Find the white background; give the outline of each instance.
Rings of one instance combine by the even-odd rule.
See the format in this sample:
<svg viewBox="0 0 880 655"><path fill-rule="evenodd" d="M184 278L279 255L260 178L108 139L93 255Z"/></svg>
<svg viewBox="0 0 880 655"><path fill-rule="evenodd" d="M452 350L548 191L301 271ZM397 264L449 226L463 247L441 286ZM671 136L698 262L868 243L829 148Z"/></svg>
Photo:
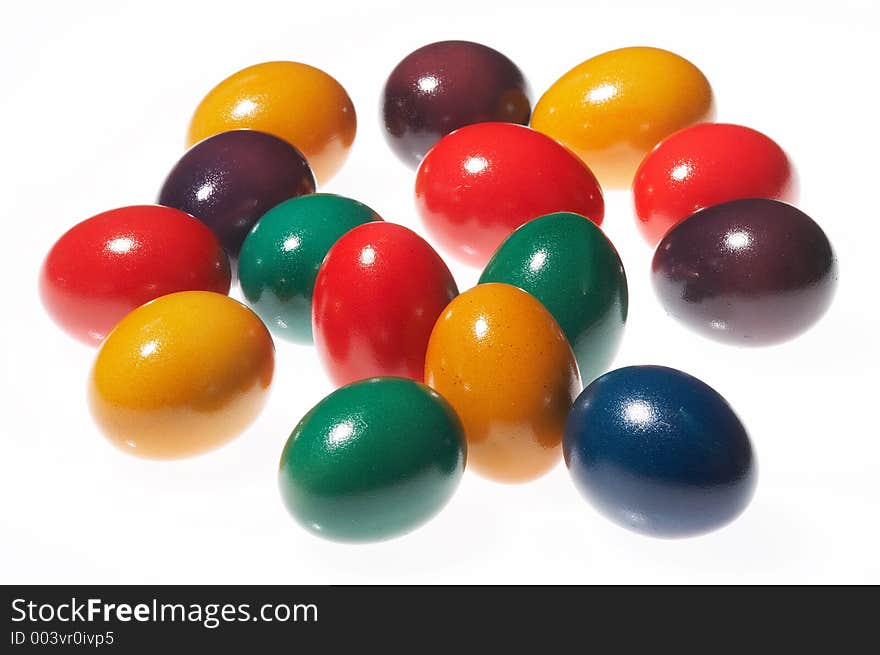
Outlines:
<svg viewBox="0 0 880 655"><path fill-rule="evenodd" d="M0 352L0 583L410 583L880 582L878 363L878 125L877 65L880 60L880 11L875 0L823 2L591 2L447 1L428 4L329 0L321 2L8 2L0 23L0 163L3 295ZM630 533L600 518L576 493L563 466L531 485L502 486L468 474L447 509L424 528L393 541L361 547L324 542L302 531L285 513L275 484L281 446L300 417L331 389L312 348L277 342L277 375L270 403L252 429L226 448L200 458L170 463L145 462L117 452L94 429L84 402L85 380L95 351L66 337L49 322L37 299L37 270L50 245L70 225L109 208L153 201L165 174L182 152L187 121L201 96L224 77L250 64L282 58L322 67L343 83L355 101L359 132L346 168L323 189L359 198L391 220L419 229L413 206L413 172L398 162L383 141L377 110L384 78L400 58L425 43L452 38L481 41L506 53L524 69L536 98L568 68L604 50L630 45L653 45L675 50L700 66L715 87L719 120L745 124L767 132L787 149L799 169L802 208L826 229L840 257L841 283L831 311L819 325L797 340L769 349L737 349L696 337L664 315L649 286L650 251L636 231L629 192L608 192L605 228L625 260L631 292L630 320L617 364L657 363L680 368L703 379L727 397L750 429L761 466L756 497L739 521L702 538L666 542ZM479 272L450 262L462 290L475 283Z"/></svg>

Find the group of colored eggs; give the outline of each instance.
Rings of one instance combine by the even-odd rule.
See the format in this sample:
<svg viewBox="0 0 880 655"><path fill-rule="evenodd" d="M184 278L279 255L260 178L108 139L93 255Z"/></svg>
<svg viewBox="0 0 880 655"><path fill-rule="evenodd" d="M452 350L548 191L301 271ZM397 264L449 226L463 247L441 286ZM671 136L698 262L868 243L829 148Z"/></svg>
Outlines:
<svg viewBox="0 0 880 655"><path fill-rule="evenodd" d="M416 166L415 202L424 225L446 252L484 270L477 286L460 294L446 264L426 240L353 199L314 191L341 167L357 132L354 106L340 83L319 69L293 62L270 62L242 70L215 87L198 106L187 134L189 149L170 171L154 205L125 207L100 214L73 227L52 247L41 272L41 295L52 318L73 336L100 347L89 381L89 404L100 429L124 451L148 458L183 458L215 448L242 432L262 410L275 368L272 334L301 343L312 342L337 388L297 424L281 456L279 481L286 507L305 528L333 540L360 541L388 538L416 528L445 506L466 467L496 481L531 481L564 460L583 495L611 519L646 534L677 536L701 533L729 522L748 504L755 484L755 464L748 433L726 401L705 383L674 369L640 365L606 373L618 350L629 307L622 259L600 228L605 214L602 188L632 184L639 227L656 250L652 269L657 294L670 313L706 335L741 344L773 343L796 335L818 319L829 305L837 277L835 258L822 228L792 205L796 186L790 161L774 140L746 127L712 123L712 88L697 67L675 54L654 48L624 48L595 57L570 70L532 107L524 75L508 57L480 44L448 40L411 52L391 73L383 93L385 136L401 160ZM226 296L235 277L251 309Z"/></svg>

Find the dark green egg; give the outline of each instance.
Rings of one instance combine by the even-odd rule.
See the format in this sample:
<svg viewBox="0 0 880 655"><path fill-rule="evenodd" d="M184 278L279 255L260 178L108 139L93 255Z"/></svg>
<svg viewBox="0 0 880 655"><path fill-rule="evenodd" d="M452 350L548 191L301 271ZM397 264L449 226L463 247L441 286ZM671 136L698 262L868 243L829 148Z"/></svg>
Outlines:
<svg viewBox="0 0 880 655"><path fill-rule="evenodd" d="M248 302L274 333L293 341L303 343L312 343L311 310L314 285L319 268L328 251L343 234L361 224L382 219L371 209L358 201L342 196L321 193L301 196L283 202L265 213L254 226L244 241L239 257L238 270L241 288Z"/></svg>
<svg viewBox="0 0 880 655"><path fill-rule="evenodd" d="M479 283L500 282L518 286L540 300L556 319L571 344L585 385L608 369L616 353L622 337L628 309L628 294L626 276L621 260L613 245L598 226L577 213L559 212L536 218L517 229L498 248L484 270Z"/></svg>
<svg viewBox="0 0 880 655"><path fill-rule="evenodd" d="M465 467L466 443L461 422L446 400L425 385L408 379L386 377L369 379L342 387L318 403L297 425L290 437L281 456L279 482L283 500L293 517L308 530L331 540L353 542L376 541L400 535L419 527L442 509L457 488Z"/></svg>

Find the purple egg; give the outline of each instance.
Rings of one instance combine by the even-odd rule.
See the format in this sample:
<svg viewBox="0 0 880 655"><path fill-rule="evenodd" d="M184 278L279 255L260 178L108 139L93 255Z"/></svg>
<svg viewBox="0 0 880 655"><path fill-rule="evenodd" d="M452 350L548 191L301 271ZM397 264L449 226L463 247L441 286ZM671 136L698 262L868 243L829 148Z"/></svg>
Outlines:
<svg viewBox="0 0 880 655"><path fill-rule="evenodd" d="M268 210L287 199L314 192L316 187L313 174L303 155L289 143L269 134L251 130L234 130L214 135L192 146L180 159L168 175L159 194L158 203L184 211L198 218L212 229L234 263L244 239L253 225Z"/></svg>
<svg viewBox="0 0 880 655"><path fill-rule="evenodd" d="M383 98L383 110L386 139L394 152L405 162L416 168L430 148L443 136L463 126L488 121L528 124L531 111L528 86L520 69L502 53L481 44L464 41L443 41L424 46L405 57L394 69L386 82Z"/></svg>
<svg viewBox="0 0 880 655"><path fill-rule="evenodd" d="M830 305L838 279L837 262L829 240L818 224L800 210L786 203L768 199L744 199L719 204L697 212L670 230L659 244L653 258L652 271L654 289L668 313L698 332L720 341L742 345L765 345L785 341L805 331L821 317Z"/></svg>

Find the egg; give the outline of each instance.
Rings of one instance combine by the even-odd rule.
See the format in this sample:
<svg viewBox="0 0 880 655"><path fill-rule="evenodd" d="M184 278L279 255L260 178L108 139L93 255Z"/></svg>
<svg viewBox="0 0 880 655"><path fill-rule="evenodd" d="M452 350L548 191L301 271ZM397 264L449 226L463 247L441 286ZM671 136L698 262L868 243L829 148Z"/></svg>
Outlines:
<svg viewBox="0 0 880 655"><path fill-rule="evenodd" d="M689 125L711 119L714 109L712 89L705 75L690 61L672 52L653 47L627 47L603 53L585 61L568 71L547 90L535 106L531 121L533 128L558 140L579 155L596 175L603 187L612 188L630 187L636 169L645 155L666 136Z"/></svg>
<svg viewBox="0 0 880 655"><path fill-rule="evenodd" d="M355 108L347 92L337 80L322 70L304 63L287 61L272 61L250 66L235 73L219 83L201 100L192 117L186 139L188 147L216 134L231 130L246 129L262 131L282 139L303 153L319 182L323 184L330 180L344 164L355 138L357 126Z"/></svg>
<svg viewBox="0 0 880 655"><path fill-rule="evenodd" d="M43 303L52 319L70 335L92 346L97 346L126 314L143 304L160 296L183 290L203 290L226 294L230 288L230 267L228 259L217 238L208 227L188 214L172 208L153 205L143 205L118 208L101 213L77 224L60 237L48 253L40 272L40 292Z"/></svg>
<svg viewBox="0 0 880 655"><path fill-rule="evenodd" d="M182 156L167 175L158 196L159 204L179 209L193 215L211 228L224 246L234 266L244 239L257 220L270 209L285 200L315 192L315 181L309 165L297 149L275 136L254 130L234 130L214 135L196 144Z"/></svg>
<svg viewBox="0 0 880 655"><path fill-rule="evenodd" d="M644 159L637 170L633 184L633 196L638 228L653 248L669 229L700 209L727 201L746 198L769 198L792 202L798 197L794 168L784 150L767 135L745 126L720 123L703 123L680 130L661 141Z"/></svg>
<svg viewBox="0 0 880 655"><path fill-rule="evenodd" d="M471 265L482 267L505 238L514 230L530 220L551 212L568 211L579 213L600 225L604 217L604 200L602 191L592 172L578 157L554 140L530 128L510 123L480 123L461 128L441 138L427 154L418 169L415 186L416 206L422 221L430 234L446 252Z"/></svg>
<svg viewBox="0 0 880 655"><path fill-rule="evenodd" d="M550 311L569 340L577 360L582 380L587 383L606 370L613 360L623 335L628 309L628 289L624 268L616 249L600 228L584 217L574 213L560 212L536 218L519 228L503 242L483 271L480 282L499 282L514 285L532 294Z"/></svg>
<svg viewBox="0 0 880 655"><path fill-rule="evenodd" d="M631 366L609 372L591 383L575 401L565 426L564 459L577 489L606 517L628 529L658 537L686 537L708 532L729 523L745 509L752 497L757 479L757 467L749 435L733 409L717 391L698 379L680 371L662 366Z"/></svg>
<svg viewBox="0 0 880 655"><path fill-rule="evenodd" d="M250 309L225 295L202 291L186 291L163 296L134 310L117 325L100 347L89 379L88 398L93 418L112 444L131 455L155 459L172 459L197 455L221 446L244 431L259 414L266 401L274 371L274 346L268 330Z"/></svg>
<svg viewBox="0 0 880 655"><path fill-rule="evenodd" d="M483 44L460 40L431 43L412 52L399 62L388 77L383 92L382 108L385 139L398 157L407 164L417 166L430 148L443 136L461 127L472 124L493 121L527 124L531 112L530 92L522 72L516 64L503 54Z"/></svg>
<svg viewBox="0 0 880 655"><path fill-rule="evenodd" d="M387 539L411 531L426 522L444 507L457 489L465 467L466 443L459 418L443 398L424 385L408 379L386 377L363 380L336 390L317 404L296 426L284 447L279 468L279 484L283 501L291 514L303 527L321 537L337 541L360 542Z"/></svg>
<svg viewBox="0 0 880 655"><path fill-rule="evenodd" d="M509 284L488 283L479 285L461 294L444 310L431 334L425 361L425 382L447 399L462 420L468 444L468 467L485 477L502 482L522 482L538 478L560 461L562 432L568 410L581 387L577 365L569 343L550 312L535 297Z"/></svg>
<svg viewBox="0 0 880 655"><path fill-rule="evenodd" d="M655 292L669 314L700 334L722 342L748 346L780 343L804 332L826 312L833 298L838 278L837 260L829 240L820 226L802 211L788 204L770 199L740 199L716 205L697 212L670 230L659 243L652 261L652 279Z"/></svg>
<svg viewBox="0 0 880 655"><path fill-rule="evenodd" d="M313 290L319 269L328 251L344 233L360 224L381 219L376 212L356 200L333 194L315 193L290 199L272 208L258 220L244 241L239 258L239 281L245 298L275 334L295 342L308 343L313 342L311 326Z"/></svg>
<svg viewBox="0 0 880 655"><path fill-rule="evenodd" d="M400 376L422 381L428 340L437 318L459 291L447 265L425 240L404 226L386 222L369 222L354 228L341 237L329 251L318 273L314 290L312 318L313 333L319 357L334 384L339 386L362 379L379 376Z"/></svg>

